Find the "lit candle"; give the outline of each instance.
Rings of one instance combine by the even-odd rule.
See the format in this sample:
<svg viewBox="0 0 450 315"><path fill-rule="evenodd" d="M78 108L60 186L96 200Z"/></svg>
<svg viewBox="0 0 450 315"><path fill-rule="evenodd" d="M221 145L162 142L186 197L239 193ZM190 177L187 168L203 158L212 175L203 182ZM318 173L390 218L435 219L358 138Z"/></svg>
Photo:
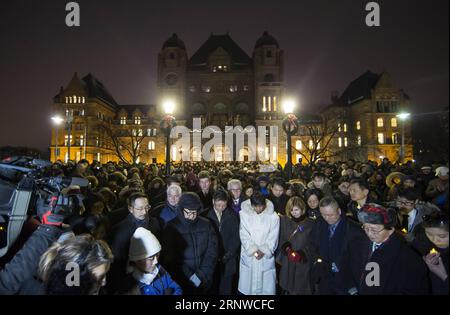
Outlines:
<svg viewBox="0 0 450 315"><path fill-rule="evenodd" d="M408 233L405 227L404 229L403 227L402 231L405 235L406 234Z"/></svg>
<svg viewBox="0 0 450 315"><path fill-rule="evenodd" d="M439 252L434 248L432 248L429 253L430 254L436 254Z"/></svg>
<svg viewBox="0 0 450 315"><path fill-rule="evenodd" d="M322 259L318 258L317 261L319 263L323 262L322 261Z"/></svg>
<svg viewBox="0 0 450 315"><path fill-rule="evenodd" d="M255 252L254 255L257 259L258 257L259 256L257 252Z"/></svg>

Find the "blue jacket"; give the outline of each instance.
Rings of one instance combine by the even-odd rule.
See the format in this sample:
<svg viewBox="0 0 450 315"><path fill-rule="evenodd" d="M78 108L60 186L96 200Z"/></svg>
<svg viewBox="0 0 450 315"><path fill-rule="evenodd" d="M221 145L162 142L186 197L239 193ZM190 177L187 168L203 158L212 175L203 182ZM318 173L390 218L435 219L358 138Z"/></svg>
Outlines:
<svg viewBox="0 0 450 315"><path fill-rule="evenodd" d="M176 209L173 209L167 205L161 210L160 215L160 217L163 221L165 226L169 221L170 221L177 217L177 213Z"/></svg>
<svg viewBox="0 0 450 315"><path fill-rule="evenodd" d="M138 284L140 291L142 295L182 295L182 291L181 287L177 284L163 268L159 264L159 272L157 276L149 286L145 284L140 282Z"/></svg>

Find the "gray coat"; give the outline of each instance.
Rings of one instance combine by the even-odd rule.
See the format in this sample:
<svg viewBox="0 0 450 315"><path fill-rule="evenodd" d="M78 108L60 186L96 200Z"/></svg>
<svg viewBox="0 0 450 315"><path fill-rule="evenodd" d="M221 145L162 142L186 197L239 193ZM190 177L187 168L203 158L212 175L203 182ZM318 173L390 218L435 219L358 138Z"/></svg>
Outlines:
<svg viewBox="0 0 450 315"><path fill-rule="evenodd" d="M312 294L310 276L310 270L312 262L310 258L311 256L309 245L308 247L310 234L314 224L313 220L307 218L299 223L294 222L293 220L286 216L282 216L280 220L280 231L279 246L277 258L277 262L281 267L279 277L279 284L283 290L287 290L290 294L307 295ZM290 239L292 246L293 250L299 252L303 259L299 262L293 262L288 260L288 257L281 247ZM298 231L290 238L290 237L295 230Z"/></svg>

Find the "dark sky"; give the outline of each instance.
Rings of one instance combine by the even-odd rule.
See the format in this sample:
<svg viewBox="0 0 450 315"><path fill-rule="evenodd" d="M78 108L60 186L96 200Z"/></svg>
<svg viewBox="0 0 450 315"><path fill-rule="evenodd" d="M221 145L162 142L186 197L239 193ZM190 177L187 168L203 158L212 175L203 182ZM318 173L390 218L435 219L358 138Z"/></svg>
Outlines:
<svg viewBox="0 0 450 315"><path fill-rule="evenodd" d="M389 71L396 87L402 88L410 95L414 113L440 110L449 104L449 33L449 0L420 1L412 0L378 1L381 7L381 27L371 29L365 25L365 0L258 1L246 0L209 1L185 0L181 1L119 0L79 0L81 11L81 27L71 29L65 25L65 0L15 0L0 2L0 94L1 116L0 145L29 146L45 150L49 144L51 124L49 119L52 99L62 85L66 86L76 70L82 77L90 71L101 80L120 104L146 104L155 102L155 84L158 52L166 39L175 32L184 40L190 57L212 32L216 34L229 32L232 38L250 55L257 38L266 30L276 37L285 54L285 77L287 93L298 97L301 107L311 112L329 102L331 90L338 90L341 94L350 81L369 69L375 72Z"/></svg>

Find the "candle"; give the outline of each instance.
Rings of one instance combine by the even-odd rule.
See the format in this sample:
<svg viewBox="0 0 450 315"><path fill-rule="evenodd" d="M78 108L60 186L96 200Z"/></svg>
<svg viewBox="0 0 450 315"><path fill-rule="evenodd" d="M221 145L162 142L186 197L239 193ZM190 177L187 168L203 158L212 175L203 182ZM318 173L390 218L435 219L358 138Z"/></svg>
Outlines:
<svg viewBox="0 0 450 315"><path fill-rule="evenodd" d="M430 254L436 254L439 252L434 248L432 248L429 253Z"/></svg>
<svg viewBox="0 0 450 315"><path fill-rule="evenodd" d="M322 259L318 258L317 261L319 263L323 262L322 261Z"/></svg>
<svg viewBox="0 0 450 315"><path fill-rule="evenodd" d="M403 227L402 231L405 235L406 234L408 233L405 227L404 229Z"/></svg>

